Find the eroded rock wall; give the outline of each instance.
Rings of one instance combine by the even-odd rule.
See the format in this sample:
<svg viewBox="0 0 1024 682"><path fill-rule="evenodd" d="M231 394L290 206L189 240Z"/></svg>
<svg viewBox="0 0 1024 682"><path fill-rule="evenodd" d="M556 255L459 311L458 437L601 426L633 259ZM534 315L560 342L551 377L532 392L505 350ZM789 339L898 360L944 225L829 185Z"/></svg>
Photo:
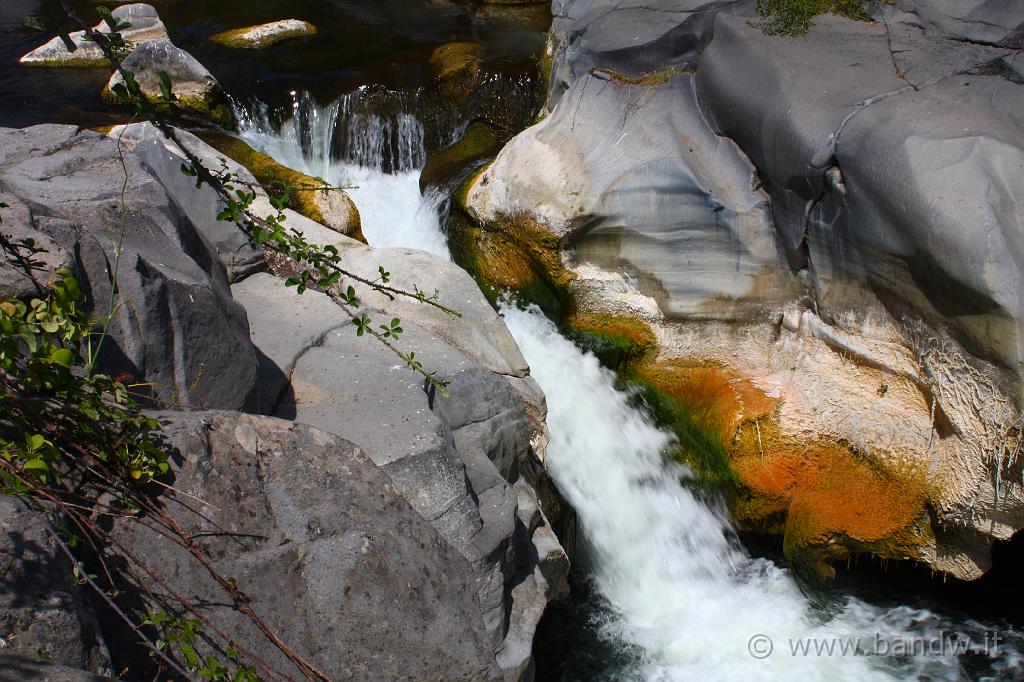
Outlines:
<svg viewBox="0 0 1024 682"><path fill-rule="evenodd" d="M760 29L751 2L555 2L547 115L513 140L461 190L462 211L480 236L510 231L511 222L551 235L548 249L560 254L564 322L577 336L641 384L692 452L681 455L690 462L722 459L734 515L742 525L783 533L788 553L827 574L826 564L856 551L919 560L960 577L976 578L989 566L988 546L1024 526L1019 457L1022 389L1021 250L1024 231L1024 120L1024 87L1010 67L1021 54L1019 11L1005 4L898 3L882 5L872 22L820 15L805 37L769 36Z"/></svg>

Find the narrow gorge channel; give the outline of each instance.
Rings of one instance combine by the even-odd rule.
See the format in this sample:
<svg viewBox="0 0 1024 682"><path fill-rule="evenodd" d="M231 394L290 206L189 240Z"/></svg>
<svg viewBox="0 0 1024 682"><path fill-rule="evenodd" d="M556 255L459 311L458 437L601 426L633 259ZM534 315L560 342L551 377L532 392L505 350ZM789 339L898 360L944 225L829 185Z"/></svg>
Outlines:
<svg viewBox="0 0 1024 682"><path fill-rule="evenodd" d="M547 398L550 435L546 463L551 476L578 517L574 579L586 594L572 606L583 618L545 623L571 651L544 653L545 644L538 643L538 680L902 680L1006 679L1022 664L1020 641L993 624L942 615L917 604L876 605L846 594L803 593L790 572L767 558L752 556L742 545L719 502L686 488L687 470L663 457L675 436L657 426L630 394L617 387L615 375L561 334L536 306L523 307L505 301L499 309ZM360 91L324 107L306 94L295 96L293 108L276 122L263 103L237 110L241 135L249 144L289 166L341 186L356 185L350 192L363 216L363 229L371 245L411 247L450 258L439 212L444 196L421 196L418 179L426 155L423 128L412 108L390 116L352 112ZM997 647L988 649L996 632L1004 633ZM390 102L410 100L400 93L390 93ZM961 646L979 650L965 656Z"/></svg>

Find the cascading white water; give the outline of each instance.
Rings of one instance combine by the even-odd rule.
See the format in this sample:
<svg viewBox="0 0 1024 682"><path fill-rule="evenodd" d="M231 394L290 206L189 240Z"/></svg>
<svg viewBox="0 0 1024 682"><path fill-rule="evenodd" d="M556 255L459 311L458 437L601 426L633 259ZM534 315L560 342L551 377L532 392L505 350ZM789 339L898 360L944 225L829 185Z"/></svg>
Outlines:
<svg viewBox="0 0 1024 682"><path fill-rule="evenodd" d="M256 149L269 155L284 165L346 188L360 211L363 232L369 242L377 246L413 246L450 259L447 242L440 228L438 209L443 197L434 194L420 195L419 177L426 155L423 127L414 116L406 113L385 117L358 111L352 103L362 94L358 91L326 106L321 106L308 94L296 95L291 116L280 125L275 125L266 106L258 103L249 110L237 110L241 137ZM344 156L334 158L335 136L340 133Z"/></svg>
<svg viewBox="0 0 1024 682"><path fill-rule="evenodd" d="M609 606L601 635L641 655L628 671L616 670L609 680L823 680L962 679L961 657L949 643L922 656L864 655L901 645L930 646L949 639L981 646L987 628L974 622L953 623L927 610L903 606L885 610L850 597L828 605L811 605L788 572L766 559L752 558L732 540L728 519L680 485L681 469L661 457L672 436L659 429L614 386L614 376L564 338L537 309L504 305L501 311L548 399L551 439L546 456L551 475L577 512L585 536L594 582ZM384 118L353 111L347 98L323 108L308 98L297 98L291 119L276 127L261 107L240 116L244 139L284 164L339 184L353 181L360 186L351 193L362 214L364 232L371 244L415 247L450 257L438 220L437 199L422 199L417 183L424 157L422 129L412 116ZM1022 668L1018 653L1003 647L1002 657L989 667L999 680ZM340 161L335 160L336 129L342 136Z"/></svg>

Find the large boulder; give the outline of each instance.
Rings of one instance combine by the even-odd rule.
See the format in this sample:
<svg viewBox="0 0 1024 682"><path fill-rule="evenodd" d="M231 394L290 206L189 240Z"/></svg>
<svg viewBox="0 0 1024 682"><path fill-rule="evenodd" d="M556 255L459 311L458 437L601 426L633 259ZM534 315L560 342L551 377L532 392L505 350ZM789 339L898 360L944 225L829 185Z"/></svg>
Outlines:
<svg viewBox="0 0 1024 682"><path fill-rule="evenodd" d="M494 679L499 677L494 655L480 616L473 575L468 563L401 496L392 482L360 449L347 440L310 427L274 419L233 413L196 412L158 414L174 452L174 501L165 505L182 527L190 529L221 575L229 577L249 599L252 608L281 640L333 679ZM291 663L228 598L206 570L178 545L131 519L116 520L111 535L130 548L176 590L249 650L280 671L292 672ZM138 670L146 657L132 641L134 633L122 632L116 648L118 660ZM145 609L181 613L181 607L152 584L144 601Z"/></svg>
<svg viewBox="0 0 1024 682"><path fill-rule="evenodd" d="M533 632L547 602L564 594L567 562L540 507L536 444L538 425L530 413L543 412L530 377L507 375L485 367L461 350L467 339L477 339L483 349L496 347L482 309L494 315L477 289L441 299L466 311L468 320L448 319L442 336L432 329L430 314L415 315L411 308L364 311L379 324L401 315L404 332L396 344L403 352L413 352L425 369L450 382L446 396L425 387L423 379L373 337L358 337L346 312L322 292L308 291L301 295L270 275L258 274L233 286L235 296L250 310L253 339L262 354L261 370L267 389L267 407L273 414L344 436L358 444L391 479L397 489L471 567L479 607L492 649L507 677L519 679L529 665ZM453 274L437 256L397 249L363 249L346 251L346 265L365 270L368 264L379 262L396 274L395 283L418 282L432 272Z"/></svg>
<svg viewBox="0 0 1024 682"><path fill-rule="evenodd" d="M113 375L127 374L158 402L217 408L256 408L257 363L244 310L231 299L223 266L214 249L136 156L119 149L114 140L70 126L44 125L20 130L0 128L0 191L16 198L34 229L45 234L67 254L71 254L89 303L98 316L112 315L100 351L100 368Z"/></svg>
<svg viewBox="0 0 1024 682"><path fill-rule="evenodd" d="M41 658L56 664L106 674L110 674L110 657L93 611L83 591L91 588L75 585L72 579L72 562L57 545L54 535L57 531L48 521L44 513L13 497L0 496L0 643L4 654ZM23 677L5 677L5 671L18 669L14 662L0 658L0 680L17 679L40 679L27 675Z"/></svg>
<svg viewBox="0 0 1024 682"><path fill-rule="evenodd" d="M265 268L262 250L252 245L249 239L235 223L217 219L224 204L213 189L205 184L197 188L194 178L182 173L182 165L188 162L179 142L208 169L214 172L225 171L233 176L234 189L252 191L256 196L249 210L256 216L266 216L276 212L267 193L253 175L244 165L216 149L186 130L174 129L177 142L169 139L152 124L147 122L114 127L107 135L133 153L160 182L171 199L215 250L231 282ZM291 209L284 209L286 226L299 230L309 242L323 246L330 245L342 249L359 244L352 239ZM351 202L343 192L337 201ZM347 217L347 205L340 211Z"/></svg>
<svg viewBox="0 0 1024 682"><path fill-rule="evenodd" d="M652 284L664 313L673 316L718 316L734 318L758 313L766 302L784 295L789 276L779 259L767 196L754 189L756 172L734 143L708 130L695 99L691 75L667 75L655 82L625 80L609 72L598 70L577 80L549 116L511 141L488 169L474 179L467 193L467 208L477 221L492 225L505 216L529 213L564 243L573 243L577 258L613 270L625 269Z"/></svg>
<svg viewBox="0 0 1024 682"><path fill-rule="evenodd" d="M233 128L235 121L232 108L219 83L209 70L190 54L174 45L169 39L147 41L138 45L122 62L122 67L132 74L142 94L160 108L164 108L161 74L166 73L169 77L172 91L178 105L186 111L208 119L226 128ZM113 88L124 83L124 78L119 70L111 76L101 95L106 100L113 103L119 102Z"/></svg>
<svg viewBox="0 0 1024 682"><path fill-rule="evenodd" d="M507 144L490 167L472 178L454 198L470 222L453 224L453 252L485 275L524 266L508 256L521 244L543 245L541 263L567 300L555 308L576 338L638 383L662 419L681 434L683 459L734 487L733 516L746 528L782 531L788 556L827 576L826 563L859 552L920 561L962 578L976 578L990 566L989 547L1024 526L1024 499L1008 444L1019 442L1022 404L1021 239L1024 214L1019 177L1023 151L1019 8L1010 2L900 2L879 4L872 22L821 14L804 37L769 36L758 28L751 3L643 3L567 0L554 3L548 116ZM538 287L517 287L527 299Z"/></svg>

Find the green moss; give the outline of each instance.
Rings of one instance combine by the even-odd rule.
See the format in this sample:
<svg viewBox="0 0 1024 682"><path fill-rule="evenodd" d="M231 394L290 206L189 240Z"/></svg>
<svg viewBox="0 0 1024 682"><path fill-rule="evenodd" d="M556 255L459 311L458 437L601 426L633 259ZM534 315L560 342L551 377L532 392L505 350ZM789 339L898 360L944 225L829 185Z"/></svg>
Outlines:
<svg viewBox="0 0 1024 682"><path fill-rule="evenodd" d="M565 323L565 330L569 336L579 347L594 354L605 366L618 372L624 372L631 366L651 356L656 355L657 343L650 326L640 320L624 316L606 314L576 313L568 318Z"/></svg>
<svg viewBox="0 0 1024 682"><path fill-rule="evenodd" d="M769 35L804 35L813 24L813 18L827 12L857 20L871 21L870 16L866 13L864 0L757 0L756 7L760 19L756 25Z"/></svg>
<svg viewBox="0 0 1024 682"><path fill-rule="evenodd" d="M734 485L737 479L729 464L729 457L725 446L718 435L716 425L709 423L707 415L697 406L688 404L665 393L652 383L638 375L634 374L628 377L628 383L637 389L637 398L659 426L670 430L678 437L679 447L671 454L679 461L690 467L695 473L694 483L700 488L719 488Z"/></svg>
<svg viewBox="0 0 1024 682"><path fill-rule="evenodd" d="M499 216L483 225L479 224L464 209L466 192L473 181L472 177L455 196L455 207L449 220L449 242L454 260L475 278L487 298L493 303L507 292L521 302L537 304L552 320L561 321L568 310L568 284L576 276L562 265L559 239L532 216L526 213Z"/></svg>
<svg viewBox="0 0 1024 682"><path fill-rule="evenodd" d="M226 134L220 133L198 132L198 136L209 145L248 169L259 182L266 187L270 194L275 194L274 180L284 182L300 190L308 190L323 186L320 181L280 164L271 157L255 150L242 140ZM299 213L321 224L326 224L320 208L316 200L317 193L313 191L293 191L290 198L290 207ZM358 212L353 205L350 211L350 220L343 233L364 243L366 239L362 233Z"/></svg>
<svg viewBox="0 0 1024 682"><path fill-rule="evenodd" d="M420 177L420 186L422 191L431 186L443 187L457 180L472 166L497 155L502 145L502 140L491 126L481 122L474 122L459 141L429 157Z"/></svg>

